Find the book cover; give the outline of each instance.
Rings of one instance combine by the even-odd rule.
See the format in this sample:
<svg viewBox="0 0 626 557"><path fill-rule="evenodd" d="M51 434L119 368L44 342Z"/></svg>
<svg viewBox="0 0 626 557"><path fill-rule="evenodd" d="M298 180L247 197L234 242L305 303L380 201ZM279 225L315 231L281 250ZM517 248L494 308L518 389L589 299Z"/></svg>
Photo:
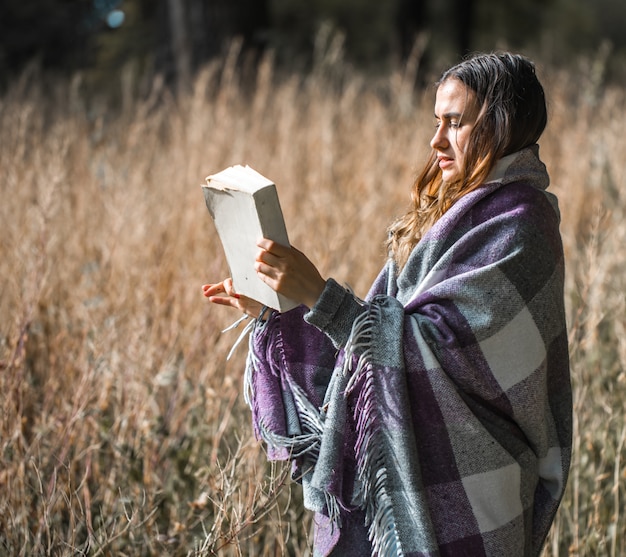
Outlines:
<svg viewBox="0 0 626 557"><path fill-rule="evenodd" d="M259 249L256 244L259 238L264 237L286 246L290 245L286 228L275 184L248 166L235 165L206 178L206 184L202 185L206 205L214 223L221 242L230 271L235 291L281 312L294 308L299 305L273 290L258 277L254 268L255 260Z"/></svg>

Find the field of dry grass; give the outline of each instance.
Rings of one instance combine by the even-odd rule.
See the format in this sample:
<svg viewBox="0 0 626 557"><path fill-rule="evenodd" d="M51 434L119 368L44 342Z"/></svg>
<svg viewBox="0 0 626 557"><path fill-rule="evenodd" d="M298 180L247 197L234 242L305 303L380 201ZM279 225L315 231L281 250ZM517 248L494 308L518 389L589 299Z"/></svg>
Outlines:
<svg viewBox="0 0 626 557"><path fill-rule="evenodd" d="M432 131L432 91L413 93L402 71L375 82L351 73L340 75L323 63L308 75L277 77L266 59L254 87L244 87L232 62L205 68L189 92L176 98L156 79L148 96L137 96L121 81L123 105L118 109L84 95L81 82L43 84L38 73L25 73L0 100L0 398L0 555L147 555L307 556L310 521L284 467L271 468L251 433L249 415L241 396L244 349L227 362L226 355L237 334L219 332L235 318L226 308L210 307L201 294L201 284L224 277L227 269L199 188L206 175L234 163L247 163L277 182L292 241L316 262L323 274L346 282L363 295L382 264L385 226L406 206L413 173L425 154ZM540 146L561 205L567 267L567 300L575 406L574 458L567 493L543 556L626 554L626 306L626 135L626 93L600 87L591 71L572 75L542 67L542 77L550 98L551 122Z"/></svg>

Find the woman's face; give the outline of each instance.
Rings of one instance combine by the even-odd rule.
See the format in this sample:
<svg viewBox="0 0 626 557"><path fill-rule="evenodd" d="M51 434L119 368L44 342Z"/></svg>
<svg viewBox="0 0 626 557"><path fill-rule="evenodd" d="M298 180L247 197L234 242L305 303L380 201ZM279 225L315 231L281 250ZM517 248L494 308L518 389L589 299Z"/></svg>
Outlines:
<svg viewBox="0 0 626 557"><path fill-rule="evenodd" d="M435 106L436 132L430 143L431 147L435 150L443 181L447 183L455 183L463 177L464 161L470 133L476 122L479 112L474 92L456 78L450 78L440 84L437 90Z"/></svg>

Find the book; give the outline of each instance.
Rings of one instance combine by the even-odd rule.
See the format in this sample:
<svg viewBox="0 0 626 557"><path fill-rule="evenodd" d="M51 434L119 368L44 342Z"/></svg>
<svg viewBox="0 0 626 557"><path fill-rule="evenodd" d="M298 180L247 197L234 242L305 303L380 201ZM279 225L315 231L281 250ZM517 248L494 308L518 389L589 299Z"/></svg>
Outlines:
<svg viewBox="0 0 626 557"><path fill-rule="evenodd" d="M254 268L256 256L259 250L256 244L259 239L264 237L286 246L290 245L276 186L273 182L248 166L234 165L208 177L202 187L206 204L221 242L236 292L253 299L268 307L284 312L297 306L295 302L276 292L259 278Z"/></svg>

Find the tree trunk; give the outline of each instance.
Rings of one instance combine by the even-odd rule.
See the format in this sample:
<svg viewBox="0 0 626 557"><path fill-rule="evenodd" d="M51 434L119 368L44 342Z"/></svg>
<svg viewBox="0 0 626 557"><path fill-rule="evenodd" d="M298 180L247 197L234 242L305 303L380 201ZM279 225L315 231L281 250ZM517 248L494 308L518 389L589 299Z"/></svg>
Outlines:
<svg viewBox="0 0 626 557"><path fill-rule="evenodd" d="M168 0L168 7L172 45L175 69L175 77L177 89L182 90L186 89L190 86L191 78L191 57L187 25L185 14L184 0Z"/></svg>

